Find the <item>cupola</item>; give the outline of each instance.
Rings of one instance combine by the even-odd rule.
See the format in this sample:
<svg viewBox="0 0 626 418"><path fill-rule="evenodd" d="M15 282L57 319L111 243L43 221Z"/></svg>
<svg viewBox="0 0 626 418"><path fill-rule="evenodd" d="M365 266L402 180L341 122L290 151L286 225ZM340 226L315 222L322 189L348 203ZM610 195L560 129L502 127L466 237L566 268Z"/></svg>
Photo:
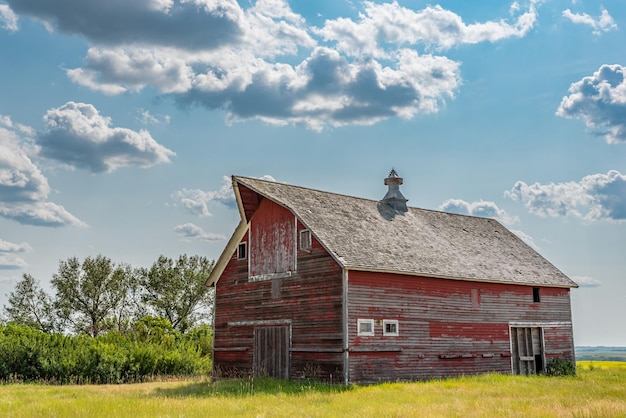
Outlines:
<svg viewBox="0 0 626 418"><path fill-rule="evenodd" d="M399 186L403 184L403 180L393 168L392 169L388 176L384 181L384 184L388 186L388 190L381 202L387 204L397 211L405 212L408 210L406 203L409 200L404 197L400 191Z"/></svg>

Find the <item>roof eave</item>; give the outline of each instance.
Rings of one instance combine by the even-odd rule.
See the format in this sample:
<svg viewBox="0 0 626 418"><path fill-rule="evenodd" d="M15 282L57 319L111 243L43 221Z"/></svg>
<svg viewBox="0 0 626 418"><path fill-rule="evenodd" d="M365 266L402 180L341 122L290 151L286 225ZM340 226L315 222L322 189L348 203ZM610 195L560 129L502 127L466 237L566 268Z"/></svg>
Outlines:
<svg viewBox="0 0 626 418"><path fill-rule="evenodd" d="M224 250L218 259L204 285L208 287L213 285L218 281L229 262L235 250L248 229L248 225L243 218L233 233Z"/></svg>
<svg viewBox="0 0 626 418"><path fill-rule="evenodd" d="M419 272L403 271L384 269L380 269L358 266L346 266L343 267L348 270L379 273L383 273L403 275L416 276L451 280L475 282L487 283L506 284L520 285L524 286L545 287L568 288L578 288L579 286L572 281L573 285L540 283L522 282L516 282L504 280L494 280L475 278L459 277Z"/></svg>

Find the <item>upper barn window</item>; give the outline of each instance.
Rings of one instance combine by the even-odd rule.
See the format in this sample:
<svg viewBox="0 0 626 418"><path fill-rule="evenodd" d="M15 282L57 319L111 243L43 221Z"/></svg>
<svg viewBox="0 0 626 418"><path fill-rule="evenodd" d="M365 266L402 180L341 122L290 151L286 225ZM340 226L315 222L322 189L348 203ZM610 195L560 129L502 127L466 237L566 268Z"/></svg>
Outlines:
<svg viewBox="0 0 626 418"><path fill-rule="evenodd" d="M246 259L247 257L247 246L246 242L242 242L238 245L237 252L237 259Z"/></svg>
<svg viewBox="0 0 626 418"><path fill-rule="evenodd" d="M311 234L310 230L306 229L300 231L300 249L303 250L307 250L311 249L312 244L311 239Z"/></svg>
<svg viewBox="0 0 626 418"><path fill-rule="evenodd" d="M533 302L539 302L541 301L540 292L540 288L533 288Z"/></svg>

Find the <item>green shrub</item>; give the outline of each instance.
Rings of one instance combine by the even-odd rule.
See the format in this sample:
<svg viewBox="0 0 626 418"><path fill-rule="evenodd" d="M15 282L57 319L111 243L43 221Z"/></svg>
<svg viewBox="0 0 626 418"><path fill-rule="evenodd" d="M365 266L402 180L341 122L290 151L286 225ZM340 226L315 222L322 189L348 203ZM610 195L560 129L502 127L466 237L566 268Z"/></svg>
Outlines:
<svg viewBox="0 0 626 418"><path fill-rule="evenodd" d="M150 318L139 322L134 333L124 334L114 331L94 337L83 335L48 334L25 325L10 324L0 326L0 382L25 381L41 381L53 383L109 383L138 382L152 379L156 376L196 376L209 374L211 369L210 348L206 345L211 341L212 331L207 327L202 327L198 330L192 329L186 336L174 330L168 322L159 318Z"/></svg>
<svg viewBox="0 0 626 418"><path fill-rule="evenodd" d="M548 362L546 369L547 375L552 376L572 376L576 375L576 367L574 362L557 357Z"/></svg>

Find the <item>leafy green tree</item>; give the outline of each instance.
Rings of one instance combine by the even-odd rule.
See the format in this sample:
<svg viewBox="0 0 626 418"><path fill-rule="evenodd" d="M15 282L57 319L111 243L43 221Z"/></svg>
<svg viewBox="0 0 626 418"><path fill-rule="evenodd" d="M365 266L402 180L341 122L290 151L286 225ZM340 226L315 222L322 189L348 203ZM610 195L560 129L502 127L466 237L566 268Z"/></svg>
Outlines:
<svg viewBox="0 0 626 418"><path fill-rule="evenodd" d="M181 255L176 261L161 255L150 269L141 269L139 275L139 281L143 291L142 301L153 310L154 314L165 318L170 321L173 327L182 332L193 326L200 321L209 319L212 313L214 290L205 286L206 281L214 266L214 261L209 261L206 257Z"/></svg>
<svg viewBox="0 0 626 418"><path fill-rule="evenodd" d="M21 281L16 284L14 291L9 294L8 305L4 306L5 315L8 322L26 325L44 332L51 332L55 330L57 322L51 297L40 287L40 283L28 274L24 274Z"/></svg>
<svg viewBox="0 0 626 418"><path fill-rule="evenodd" d="M129 283L132 279L131 269L127 266L116 266L109 258L99 255L93 258L88 256L82 263L75 257L60 262L58 272L53 275L52 284L56 291L55 306L61 319L68 322L76 332L84 332L95 337L107 328L107 319L114 318L116 313L123 312L122 306L127 302ZM117 323L119 318L112 321Z"/></svg>

